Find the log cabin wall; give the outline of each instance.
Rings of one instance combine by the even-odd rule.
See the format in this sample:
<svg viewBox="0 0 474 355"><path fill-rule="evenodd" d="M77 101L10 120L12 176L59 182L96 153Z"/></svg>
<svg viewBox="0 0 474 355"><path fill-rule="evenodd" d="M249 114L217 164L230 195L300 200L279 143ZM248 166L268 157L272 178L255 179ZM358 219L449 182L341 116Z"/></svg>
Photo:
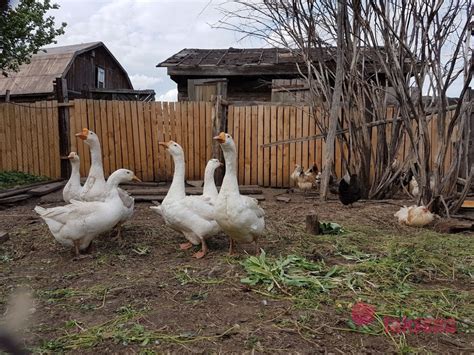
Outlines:
<svg viewBox="0 0 474 355"><path fill-rule="evenodd" d="M105 71L105 87L103 88L110 89L118 88L125 89L131 89L133 88L129 83L127 76L124 72L103 48L99 47L78 55L73 62L66 76L69 90L79 92L82 90L89 88L96 88L97 71L97 67L102 67Z"/></svg>

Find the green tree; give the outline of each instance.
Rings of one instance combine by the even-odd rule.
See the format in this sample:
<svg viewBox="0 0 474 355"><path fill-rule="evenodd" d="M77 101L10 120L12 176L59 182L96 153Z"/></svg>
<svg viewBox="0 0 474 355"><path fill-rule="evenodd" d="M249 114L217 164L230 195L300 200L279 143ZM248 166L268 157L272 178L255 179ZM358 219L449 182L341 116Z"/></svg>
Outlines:
<svg viewBox="0 0 474 355"><path fill-rule="evenodd" d="M0 8L0 69L3 75L8 76L7 71L18 71L21 64L30 62L31 56L39 51L41 47L56 42L54 38L64 33L66 23L62 23L59 27L55 27L54 16L47 16L47 11L60 8L57 4L52 4L50 0L20 0L19 4L14 8L1 1Z"/></svg>

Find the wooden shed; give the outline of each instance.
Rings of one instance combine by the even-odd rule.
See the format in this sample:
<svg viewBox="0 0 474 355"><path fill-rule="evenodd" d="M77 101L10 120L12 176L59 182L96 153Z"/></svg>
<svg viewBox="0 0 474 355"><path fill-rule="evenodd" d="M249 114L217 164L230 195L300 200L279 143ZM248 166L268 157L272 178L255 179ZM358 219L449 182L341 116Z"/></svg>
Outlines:
<svg viewBox="0 0 474 355"><path fill-rule="evenodd" d="M54 82L57 77L66 79L69 98L132 99L142 99L146 97L154 100L154 90L134 90L128 74L119 62L101 41L81 44L47 48L44 49L33 56L30 63L21 66L19 72L9 73L8 77L0 77L0 102L5 100L7 91L9 91L9 99L13 101L33 101L55 99Z"/></svg>
<svg viewBox="0 0 474 355"><path fill-rule="evenodd" d="M167 72L171 79L177 83L179 101L191 100L209 100L211 96L218 94L231 101L304 101L308 89L301 77L297 64L302 64L300 58L288 49L274 48L255 48L247 49L230 48L226 49L184 49L156 66L167 68ZM329 66L335 66L335 48L330 48L323 50L314 50L313 56L315 61L320 61Z"/></svg>

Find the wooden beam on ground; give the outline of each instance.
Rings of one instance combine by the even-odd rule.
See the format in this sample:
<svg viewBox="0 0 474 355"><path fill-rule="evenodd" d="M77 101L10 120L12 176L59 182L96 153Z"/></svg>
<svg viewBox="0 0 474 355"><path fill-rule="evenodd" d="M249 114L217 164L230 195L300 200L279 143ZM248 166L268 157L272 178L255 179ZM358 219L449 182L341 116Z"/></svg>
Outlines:
<svg viewBox="0 0 474 355"><path fill-rule="evenodd" d="M0 193L0 199L20 194L27 192L33 188L39 186L55 182L61 181L63 180L52 180L54 181L42 182L41 182L30 184L26 186L17 187L15 188L9 189Z"/></svg>
<svg viewBox="0 0 474 355"><path fill-rule="evenodd" d="M16 195L0 199L0 205L6 204L10 204L22 201L32 197L32 195L28 194L20 194Z"/></svg>
<svg viewBox="0 0 474 355"><path fill-rule="evenodd" d="M166 196L167 195L136 195L138 196L133 196L135 200L135 202L151 202L153 201L162 202ZM265 199L264 195L251 195L250 197L257 199L259 201L264 201Z"/></svg>
<svg viewBox="0 0 474 355"><path fill-rule="evenodd" d="M67 181L59 181L61 182L56 182L47 184L37 187L33 188L27 192L33 196L40 196L48 194L57 190L65 186L66 182Z"/></svg>
<svg viewBox="0 0 474 355"><path fill-rule="evenodd" d="M132 188L129 186L123 188L133 196L142 195L166 195L168 192L168 187L160 187L138 188ZM250 186L240 186L239 189L240 193L244 195L257 195L262 194L262 189L258 187ZM187 187L185 190L187 195L201 195L204 189L200 187Z"/></svg>

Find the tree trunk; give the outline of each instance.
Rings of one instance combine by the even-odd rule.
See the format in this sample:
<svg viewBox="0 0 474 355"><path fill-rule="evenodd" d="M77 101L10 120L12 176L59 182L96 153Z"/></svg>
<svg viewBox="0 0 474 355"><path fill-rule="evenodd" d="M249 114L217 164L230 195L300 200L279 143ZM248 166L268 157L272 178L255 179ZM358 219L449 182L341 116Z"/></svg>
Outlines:
<svg viewBox="0 0 474 355"><path fill-rule="evenodd" d="M334 156L336 132L338 124L338 119L341 109L341 100L343 88L344 66L344 29L343 31L346 8L345 0L338 0L337 25L338 30L337 47L336 73L334 89L332 97L329 119L330 120L328 133L326 141L326 150L325 163L322 175L320 194L320 198L322 201L327 200L327 197L329 189L329 180L331 171L334 164Z"/></svg>

